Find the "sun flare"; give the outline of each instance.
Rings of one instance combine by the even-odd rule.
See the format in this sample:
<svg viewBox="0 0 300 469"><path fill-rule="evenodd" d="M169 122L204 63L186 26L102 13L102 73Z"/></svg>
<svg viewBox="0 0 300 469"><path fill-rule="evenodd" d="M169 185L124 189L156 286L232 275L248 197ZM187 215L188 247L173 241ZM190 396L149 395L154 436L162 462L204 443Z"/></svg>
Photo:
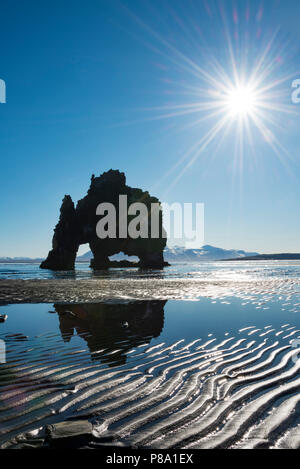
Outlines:
<svg viewBox="0 0 300 469"><path fill-rule="evenodd" d="M162 57L166 59L166 64L158 64L159 68L165 76L161 79L166 85L165 93L166 99L165 105L148 107L149 115L147 121L167 119L171 121L166 127L169 133L175 128L177 133L187 130L194 140L187 144L187 148L166 174L164 178L176 174L168 188L174 187L186 171L190 169L198 159L214 159L226 145L226 140L232 141L232 149L229 153L230 165L232 160L233 172L241 174L245 168L244 160L252 166L263 161L257 157L257 141L269 148L287 169L290 156L280 136L284 125L292 125L292 117L298 114L287 95L291 80L295 75L295 70L289 59L288 42L281 44L281 35L278 30L272 34L268 31L257 30L257 15L252 18L247 8L246 13L247 23L244 37L237 30L238 20L237 15L233 15L234 29L226 10L223 6L221 10L222 34L222 47L210 49L205 53L206 47L181 48L181 44L167 39L137 17L140 26L151 35L157 46L154 50ZM197 45L203 39L201 31L201 36L195 36ZM185 34L189 27L182 22ZM196 130L193 135L192 128Z"/></svg>
<svg viewBox="0 0 300 469"><path fill-rule="evenodd" d="M226 105L228 109L229 114L233 117L244 117L249 116L255 112L257 104L257 100L256 96L255 91L248 86L239 86L229 91L226 101Z"/></svg>

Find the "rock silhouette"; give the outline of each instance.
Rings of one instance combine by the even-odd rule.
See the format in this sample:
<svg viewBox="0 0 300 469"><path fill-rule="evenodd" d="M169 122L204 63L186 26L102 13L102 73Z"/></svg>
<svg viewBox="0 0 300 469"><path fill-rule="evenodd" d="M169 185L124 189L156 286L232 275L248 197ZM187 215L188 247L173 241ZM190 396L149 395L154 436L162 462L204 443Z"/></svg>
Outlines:
<svg viewBox="0 0 300 469"><path fill-rule="evenodd" d="M110 264L109 257L120 252L130 256L139 256L139 266L145 268L156 268L161 269L165 264L163 256L163 251L166 245L166 240L162 224L162 212L159 213L159 233L157 238L151 237L151 204L156 203L160 204L159 200L143 190L127 186L125 175L117 170L111 170L98 177L92 175L90 187L86 196L77 202L76 208L70 195L65 196L61 205L59 221L54 230L52 249L49 253L47 259L41 263L40 268L55 270L73 270L79 245L88 243L94 257L91 261L91 267L96 270L107 269ZM148 237L134 239L128 236L124 238L118 237L119 231L119 195L127 195L127 209L132 203L141 202L146 205L148 212ZM97 236L96 227L101 217L95 213L99 203L112 203L116 209L117 237L101 239ZM133 217L128 216L127 227Z"/></svg>

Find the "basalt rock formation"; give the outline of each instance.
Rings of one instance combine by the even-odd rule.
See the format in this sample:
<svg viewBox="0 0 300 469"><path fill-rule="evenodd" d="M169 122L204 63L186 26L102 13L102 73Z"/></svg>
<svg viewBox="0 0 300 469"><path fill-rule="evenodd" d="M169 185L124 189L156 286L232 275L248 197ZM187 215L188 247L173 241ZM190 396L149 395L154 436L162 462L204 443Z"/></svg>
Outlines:
<svg viewBox="0 0 300 469"><path fill-rule="evenodd" d="M40 267L44 269L58 270L73 270L79 245L88 243L94 257L91 261L91 267L96 270L107 269L110 264L109 257L120 252L130 256L139 256L139 266L145 268L156 268L161 269L165 264L163 254L166 243L162 223L162 212L159 213L159 235L155 238L151 236L151 203L160 204L159 200L148 193L137 188L132 188L126 185L125 174L115 170L111 170L98 177L92 176L90 187L85 197L77 202L76 208L69 194L65 196L61 205L59 221L54 230L52 249L49 253L47 259L41 263ZM146 205L148 212L148 237L134 239L127 234L127 237L119 237L119 195L127 195L127 209L132 203L141 202ZM97 236L96 227L102 216L96 215L96 209L100 203L112 203L116 209L116 231L117 235L115 238L109 237L101 239ZM127 223L128 224L133 217L128 216Z"/></svg>

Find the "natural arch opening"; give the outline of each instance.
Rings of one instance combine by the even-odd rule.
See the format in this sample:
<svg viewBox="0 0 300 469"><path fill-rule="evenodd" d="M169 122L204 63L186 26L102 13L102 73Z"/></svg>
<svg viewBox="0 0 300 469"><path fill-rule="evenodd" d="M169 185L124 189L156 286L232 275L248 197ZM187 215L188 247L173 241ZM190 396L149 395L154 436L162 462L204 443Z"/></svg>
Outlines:
<svg viewBox="0 0 300 469"><path fill-rule="evenodd" d="M88 243L86 243L81 245L80 245L77 253L76 262L90 262L91 258L92 260L93 255L90 249L90 247Z"/></svg>
<svg viewBox="0 0 300 469"><path fill-rule="evenodd" d="M133 255L131 256L127 255L122 252L118 252L120 253L109 256L109 267L130 267L134 268L139 267L139 259L138 257Z"/></svg>

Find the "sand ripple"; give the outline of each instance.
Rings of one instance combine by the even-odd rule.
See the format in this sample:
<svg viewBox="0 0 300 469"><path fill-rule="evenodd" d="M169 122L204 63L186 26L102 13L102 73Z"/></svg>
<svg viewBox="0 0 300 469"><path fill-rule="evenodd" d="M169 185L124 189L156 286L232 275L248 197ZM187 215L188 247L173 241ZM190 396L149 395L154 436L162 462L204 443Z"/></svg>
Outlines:
<svg viewBox="0 0 300 469"><path fill-rule="evenodd" d="M43 425L71 418L98 418L100 427L114 431L120 440L137 447L166 448L300 448L300 432L298 411L300 404L300 360L299 330L285 323L278 330L270 325L262 329L255 326L239 330L235 334L218 340L212 336L187 343L183 339L171 344L160 343L154 346L143 344L130 351L126 364L110 368L96 360L91 360L88 349L76 347L65 349L57 334L45 334L41 340L34 338L25 341L15 341L9 352L9 362L1 367L0 404L0 444L2 448L16 445L27 432L33 432Z"/></svg>

